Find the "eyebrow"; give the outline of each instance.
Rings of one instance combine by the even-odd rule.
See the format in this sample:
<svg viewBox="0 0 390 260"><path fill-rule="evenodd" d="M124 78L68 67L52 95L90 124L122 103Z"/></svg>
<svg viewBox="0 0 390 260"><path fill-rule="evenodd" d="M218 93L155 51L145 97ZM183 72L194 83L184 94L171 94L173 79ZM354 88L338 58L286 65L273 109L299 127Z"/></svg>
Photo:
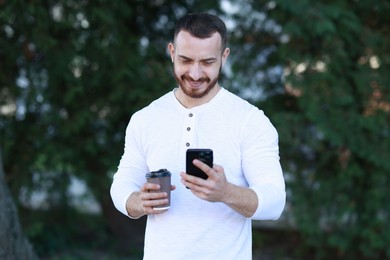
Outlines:
<svg viewBox="0 0 390 260"><path fill-rule="evenodd" d="M211 58L202 59L199 61L203 62L207 62L216 61L217 59L218 58L209 57ZM190 58L183 55L178 55L178 57L186 60L194 60Z"/></svg>

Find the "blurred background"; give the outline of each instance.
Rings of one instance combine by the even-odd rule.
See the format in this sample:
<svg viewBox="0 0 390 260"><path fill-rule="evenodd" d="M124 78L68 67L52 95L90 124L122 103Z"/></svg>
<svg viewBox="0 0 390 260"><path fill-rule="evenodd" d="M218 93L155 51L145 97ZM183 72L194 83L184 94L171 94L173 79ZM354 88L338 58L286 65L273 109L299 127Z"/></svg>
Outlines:
<svg viewBox="0 0 390 260"><path fill-rule="evenodd" d="M0 231L0 259L5 247L16 239L18 231L28 240L34 255L42 259L141 259L145 218L131 221L114 209L109 194L110 185L123 151L125 129L132 114L153 100L176 87L166 47L173 36L173 27L178 18L189 12L207 12L219 15L228 25L230 54L220 82L222 86L250 101L265 112L279 131L281 161L284 171L288 195L286 207L280 221L253 222L253 243L254 259L381 259L390 257L390 205L389 201L390 147L390 1L349 0L333 1L280 0L270 1L239 1L155 0L151 1L97 0L34 1L0 0L0 146L3 162L0 183L0 224L12 223L10 231ZM18 245L14 252L21 252L23 246Z"/></svg>

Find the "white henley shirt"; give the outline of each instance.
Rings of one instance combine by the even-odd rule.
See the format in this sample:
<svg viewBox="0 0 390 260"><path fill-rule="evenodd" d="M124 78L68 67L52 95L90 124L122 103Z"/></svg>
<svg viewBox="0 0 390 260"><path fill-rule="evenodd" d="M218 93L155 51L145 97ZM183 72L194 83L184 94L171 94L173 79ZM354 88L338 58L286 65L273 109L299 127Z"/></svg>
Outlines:
<svg viewBox="0 0 390 260"><path fill-rule="evenodd" d="M111 196L117 209L127 216L126 202L130 194L136 191L146 182L145 173L165 168L172 172L172 184L177 187L171 194L171 208L162 214L148 216L145 234L144 259L203 259L252 259L252 240L251 219L262 220L278 219L285 205L285 184L279 160L278 137L277 131L262 111L239 97L222 88L209 103L190 109L184 108L175 97L174 90L166 94L132 116L126 131L124 154L121 159L111 187ZM257 210L251 218L244 217L223 203L213 203L202 200L191 193L180 181L179 173L185 170L185 156L187 148L211 148L214 152L214 163L223 166L228 181L239 186L249 187L256 192L259 201Z"/></svg>

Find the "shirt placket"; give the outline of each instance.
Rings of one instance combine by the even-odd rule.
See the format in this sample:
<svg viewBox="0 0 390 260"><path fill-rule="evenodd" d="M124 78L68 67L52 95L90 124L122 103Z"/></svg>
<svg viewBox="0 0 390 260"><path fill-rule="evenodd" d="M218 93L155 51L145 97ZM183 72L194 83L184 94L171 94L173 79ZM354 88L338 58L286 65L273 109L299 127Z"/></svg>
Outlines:
<svg viewBox="0 0 390 260"><path fill-rule="evenodd" d="M183 145L185 149L190 149L188 148L194 147L195 136L196 118L195 113L194 113L191 111L187 113L184 125L184 140Z"/></svg>

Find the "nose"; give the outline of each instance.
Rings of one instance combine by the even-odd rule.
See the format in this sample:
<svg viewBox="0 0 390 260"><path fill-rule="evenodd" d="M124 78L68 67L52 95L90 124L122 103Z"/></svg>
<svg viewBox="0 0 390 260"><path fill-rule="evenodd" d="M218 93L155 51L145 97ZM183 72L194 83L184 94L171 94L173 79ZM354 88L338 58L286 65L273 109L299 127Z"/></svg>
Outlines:
<svg viewBox="0 0 390 260"><path fill-rule="evenodd" d="M200 79L202 76L201 65L200 67L199 63L194 63L191 67L189 71L189 75L192 79L196 81Z"/></svg>

